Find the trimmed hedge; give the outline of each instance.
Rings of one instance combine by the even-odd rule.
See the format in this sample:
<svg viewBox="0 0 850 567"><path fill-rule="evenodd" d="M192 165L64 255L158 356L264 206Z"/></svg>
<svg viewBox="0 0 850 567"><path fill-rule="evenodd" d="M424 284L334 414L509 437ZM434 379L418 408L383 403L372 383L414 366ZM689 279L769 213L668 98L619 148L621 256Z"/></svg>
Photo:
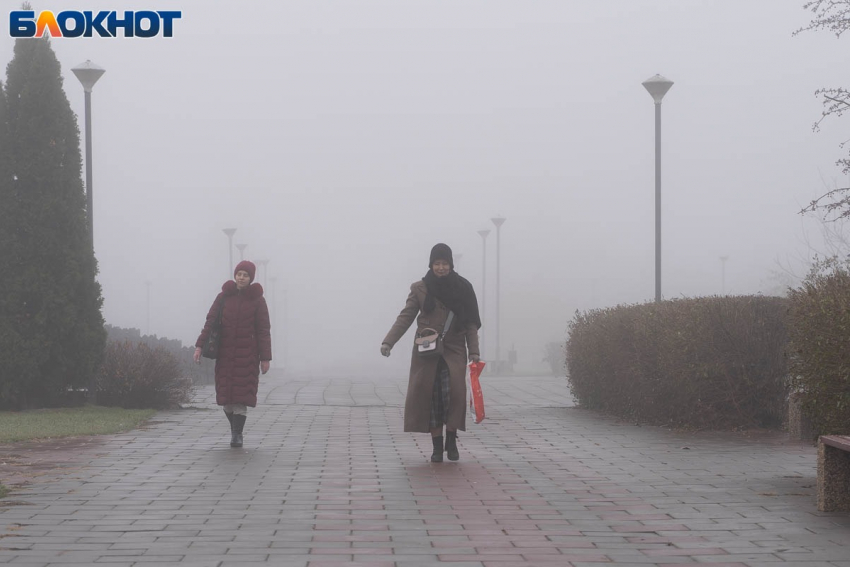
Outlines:
<svg viewBox="0 0 850 567"><path fill-rule="evenodd" d="M755 296L727 296L684 299L616 307L576 314L569 326L569 336L566 347L568 378L572 393L579 406L604 412L643 423L681 427L716 429L761 427L778 428L783 424L788 389L785 350L787 342L786 317L788 302L786 298Z"/></svg>
<svg viewBox="0 0 850 567"><path fill-rule="evenodd" d="M150 348L146 343L133 344L129 341L109 341L106 346L103 362L96 380L98 405L117 406L130 409L137 408L168 409L177 407L191 399L192 381L182 374L178 360L173 354L161 347Z"/></svg>
<svg viewBox="0 0 850 567"><path fill-rule="evenodd" d="M179 361L182 374L189 377L195 385L214 383L214 361L204 361L213 364L196 364L193 359L194 351L194 345L186 346L179 340L141 334L140 330L135 328L122 328L109 325L105 325L108 340L121 342L128 341L134 344L143 343L152 348L162 348L172 353Z"/></svg>
<svg viewBox="0 0 850 567"><path fill-rule="evenodd" d="M810 419L814 436L832 434L850 434L850 273L847 266L827 262L818 266L804 281L801 287L790 291L789 329L790 341L789 345L791 380L792 386L801 396L805 415Z"/></svg>

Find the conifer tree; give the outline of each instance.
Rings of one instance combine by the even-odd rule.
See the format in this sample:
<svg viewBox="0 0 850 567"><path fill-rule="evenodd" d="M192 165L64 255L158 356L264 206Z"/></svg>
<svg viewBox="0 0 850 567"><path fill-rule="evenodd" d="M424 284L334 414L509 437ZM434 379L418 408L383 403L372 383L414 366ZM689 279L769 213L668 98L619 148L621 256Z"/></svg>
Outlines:
<svg viewBox="0 0 850 567"><path fill-rule="evenodd" d="M80 136L76 118L64 93L60 67L48 38L16 40L13 60L8 64L5 90L6 140L9 159L5 184L0 184L0 220L2 240L0 264L6 272L4 296L0 308L0 404L13 407L33 407L48 404L69 387L86 387L100 362L105 344L100 285L96 282L97 267L87 228L86 203L81 174Z"/></svg>
<svg viewBox="0 0 850 567"><path fill-rule="evenodd" d="M14 209L12 202L13 198L10 147L10 138L8 126L8 116L5 92L0 82L0 265L10 266L11 254L13 247L12 237L14 233L12 229ZM13 345L12 324L9 298L7 294L0 294L0 344L9 345L9 351ZM10 395L11 377L9 370L5 365L5 356L0 352L0 401L4 400ZM7 273L11 276L11 268Z"/></svg>

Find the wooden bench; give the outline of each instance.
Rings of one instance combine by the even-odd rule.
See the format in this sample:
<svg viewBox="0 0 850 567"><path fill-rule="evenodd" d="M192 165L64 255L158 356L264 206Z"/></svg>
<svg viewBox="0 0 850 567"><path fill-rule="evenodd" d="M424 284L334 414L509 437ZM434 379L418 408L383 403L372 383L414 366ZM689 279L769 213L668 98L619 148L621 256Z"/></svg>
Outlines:
<svg viewBox="0 0 850 567"><path fill-rule="evenodd" d="M850 511L850 436L829 435L831 436L820 436L818 446L818 474L817 478L818 510L825 512L843 512Z"/></svg>

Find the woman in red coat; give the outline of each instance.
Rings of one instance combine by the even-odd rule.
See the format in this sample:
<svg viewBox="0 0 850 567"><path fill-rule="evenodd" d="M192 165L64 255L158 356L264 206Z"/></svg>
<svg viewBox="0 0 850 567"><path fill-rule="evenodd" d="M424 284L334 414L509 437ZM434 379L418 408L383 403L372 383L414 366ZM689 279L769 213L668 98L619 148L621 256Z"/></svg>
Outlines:
<svg viewBox="0 0 850 567"><path fill-rule="evenodd" d="M243 429L246 419L248 407L256 407L260 370L264 375L268 370L271 357L270 318L262 287L259 283L252 283L257 269L252 262L242 261L235 267L234 280L226 281L207 314L205 324L197 340L194 356L195 362L200 363L201 352L221 307L222 311L219 353L216 360L215 373L216 403L222 406L231 426L231 447L241 447L243 443Z"/></svg>

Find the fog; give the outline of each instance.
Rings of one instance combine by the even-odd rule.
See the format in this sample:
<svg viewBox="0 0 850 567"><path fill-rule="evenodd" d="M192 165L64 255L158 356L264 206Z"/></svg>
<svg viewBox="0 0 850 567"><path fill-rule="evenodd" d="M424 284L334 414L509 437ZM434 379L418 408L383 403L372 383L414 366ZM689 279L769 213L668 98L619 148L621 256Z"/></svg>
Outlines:
<svg viewBox="0 0 850 567"><path fill-rule="evenodd" d="M225 227L237 228L233 243L246 244L245 259L269 259L267 271L257 271L271 309L275 365L295 375L405 375L412 331L386 360L379 355L379 344L406 300L410 284L426 273L431 245L443 241L454 249L457 271L472 282L482 302L482 229L488 229L484 359L495 352L496 232L490 217L505 216L500 238L501 353L515 346L520 373L544 370L543 345L564 338L574 311L654 299L654 108L642 82L658 72L675 82L662 105L663 297L668 298L720 294L782 293L785 282L774 277L781 265L805 273L805 258L818 243L819 223L797 211L841 180L835 163L847 134L840 121L826 122L817 134L811 127L822 111L816 88L846 85L846 46L827 32L790 35L810 20L801 0L612 0L606 1L395 0L138 3L53 1L34 10L182 9L173 38L53 39L71 104L83 126L83 89L69 69L89 59L107 70L92 95L95 245L107 323L194 343L210 305L230 271ZM0 52L9 62L14 41L3 33Z"/></svg>

